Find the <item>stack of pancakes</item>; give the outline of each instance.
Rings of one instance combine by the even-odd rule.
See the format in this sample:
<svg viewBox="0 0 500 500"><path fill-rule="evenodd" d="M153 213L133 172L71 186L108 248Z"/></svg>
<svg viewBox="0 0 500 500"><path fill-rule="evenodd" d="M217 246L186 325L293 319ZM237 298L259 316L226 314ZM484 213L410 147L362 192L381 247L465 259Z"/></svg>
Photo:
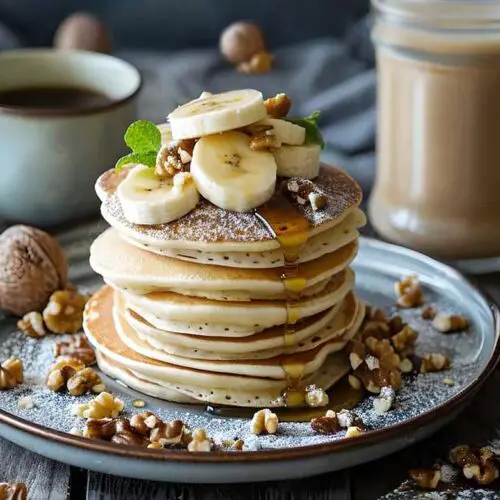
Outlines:
<svg viewBox="0 0 500 500"><path fill-rule="evenodd" d="M97 350L99 367L106 373L135 389L166 400L257 407L287 405L283 396L292 385L295 391L313 385L329 390L349 368L343 347L357 333L364 316L364 305L354 294L354 272L348 267L357 252L358 228L365 224L365 217L359 208L361 193L357 184L346 174L332 167L323 165L317 178L307 182L326 197L326 207L316 211L308 204L289 202L295 214L308 223L307 240L301 249L295 272L304 285L291 299L285 283L285 250L281 241L256 213L237 213L221 209L204 200L189 214L173 222L154 226L134 225L125 219L115 189L128 172L108 171L98 180L96 188L102 203L102 214L111 227L96 240L91 249L91 266L108 283L89 301L85 314L85 331Z"/></svg>

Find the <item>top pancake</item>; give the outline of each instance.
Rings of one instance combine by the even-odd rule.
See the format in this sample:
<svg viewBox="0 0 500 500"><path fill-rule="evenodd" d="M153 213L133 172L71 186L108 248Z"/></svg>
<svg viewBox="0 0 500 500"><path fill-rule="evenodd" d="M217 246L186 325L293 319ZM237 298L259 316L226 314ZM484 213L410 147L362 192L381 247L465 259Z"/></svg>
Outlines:
<svg viewBox="0 0 500 500"><path fill-rule="evenodd" d="M115 193L116 187L127 175L126 169L119 172L110 169L100 177L96 184L96 191L102 202L101 212L103 216L109 224L133 238L145 244L168 245L178 248L195 248L216 251L241 251L252 250L256 251L271 250L280 246L273 236L258 219L254 213L239 213L218 208L203 198L196 208L185 216L169 223L157 225L137 225L129 222L124 216L120 202ZM311 234L316 234L336 225L352 210L360 204L362 197L361 189L353 179L343 172L333 167L322 165L319 176L313 180L317 190L327 197L327 205L319 211L313 211L310 205L295 205L297 209L311 225ZM296 178L299 185L304 182L311 182L300 178Z"/></svg>

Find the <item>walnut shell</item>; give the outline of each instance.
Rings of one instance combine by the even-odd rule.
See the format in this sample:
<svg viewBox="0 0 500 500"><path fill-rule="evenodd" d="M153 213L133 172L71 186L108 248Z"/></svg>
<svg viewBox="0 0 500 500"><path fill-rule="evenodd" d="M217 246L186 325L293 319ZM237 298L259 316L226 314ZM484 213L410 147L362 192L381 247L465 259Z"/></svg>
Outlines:
<svg viewBox="0 0 500 500"><path fill-rule="evenodd" d="M0 235L0 309L18 316L22 316L31 311L41 311L47 303L51 294L56 290L64 288L67 282L68 268L62 248L56 240L48 234L36 228L21 225L17 225L9 228Z"/></svg>
<svg viewBox="0 0 500 500"><path fill-rule="evenodd" d="M238 22L228 26L222 33L220 38L219 47L221 52L226 58L230 62L234 64L238 64L249 61L253 55L264 50L265 47L263 35L259 27L253 24L246 22Z"/></svg>

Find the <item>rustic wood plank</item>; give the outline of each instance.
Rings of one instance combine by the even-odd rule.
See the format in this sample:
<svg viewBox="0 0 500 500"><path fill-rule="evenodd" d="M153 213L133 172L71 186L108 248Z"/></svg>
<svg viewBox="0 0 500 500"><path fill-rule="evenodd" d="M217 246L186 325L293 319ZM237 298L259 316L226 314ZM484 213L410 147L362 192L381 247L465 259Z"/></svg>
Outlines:
<svg viewBox="0 0 500 500"><path fill-rule="evenodd" d="M142 499L163 500L172 500L180 498L184 500L280 500L284 498L291 500L348 500L352 497L350 489L350 479L348 471L324 475L302 480L234 485L186 485L136 480L90 472L88 476L87 500L112 500L124 498L128 500Z"/></svg>
<svg viewBox="0 0 500 500"><path fill-rule="evenodd" d="M68 489L70 477L70 467L66 465L46 458L34 453L28 451L4 439L0 439L0 480L6 482L23 482L28 486L29 496L29 500L62 500L68 497Z"/></svg>

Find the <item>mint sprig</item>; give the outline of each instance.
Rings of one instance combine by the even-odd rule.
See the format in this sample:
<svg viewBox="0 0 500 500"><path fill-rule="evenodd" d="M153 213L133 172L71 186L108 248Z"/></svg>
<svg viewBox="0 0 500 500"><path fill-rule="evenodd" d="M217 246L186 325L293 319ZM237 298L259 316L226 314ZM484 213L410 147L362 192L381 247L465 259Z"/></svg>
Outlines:
<svg viewBox="0 0 500 500"><path fill-rule="evenodd" d="M156 163L156 158L161 146L161 134L157 126L152 122L145 120L140 120L133 123L128 127L124 137L125 142L132 152L118 160L115 166L118 170L124 165L131 163L136 163L143 164L149 167L154 167Z"/></svg>
<svg viewBox="0 0 500 500"><path fill-rule="evenodd" d="M302 118L285 118L285 120L305 128L306 132L306 144L318 144L322 149L325 147L325 143L317 122L321 111L314 111L310 116Z"/></svg>

